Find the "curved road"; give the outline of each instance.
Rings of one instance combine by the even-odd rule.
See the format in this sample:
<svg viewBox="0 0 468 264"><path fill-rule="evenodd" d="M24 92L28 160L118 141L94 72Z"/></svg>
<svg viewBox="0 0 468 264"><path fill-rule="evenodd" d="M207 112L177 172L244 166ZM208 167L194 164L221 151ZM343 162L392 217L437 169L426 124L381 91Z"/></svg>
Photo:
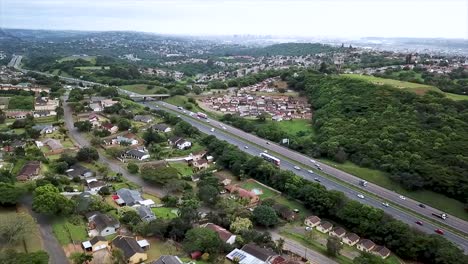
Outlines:
<svg viewBox="0 0 468 264"><path fill-rule="evenodd" d="M192 125L196 127L202 132L207 134L211 134L234 145L238 146L241 150L255 156L265 150L269 150L280 154L307 166L313 165L308 157L271 142L267 145L265 140L257 137L245 132L212 119L209 119L210 123L190 117L175 106L161 102L156 102L157 106L147 102L143 102L144 105L154 109L168 110L174 112L179 113L181 118ZM281 168L291 171L304 178L314 182L314 178L319 178L321 184L329 189L341 191L349 198L371 206L379 208L395 218L404 222L417 229L430 234L434 234L434 229L440 228L429 222L425 223L422 227L414 223L420 219L413 215L394 207L385 207L381 204L384 200L388 200L403 206L415 203L415 209L422 214L427 214L431 212L438 212L437 210L430 208L423 209L418 206L418 202L409 199L403 200L399 198L397 194L387 190L381 187L369 184L366 190L384 198L383 200L379 200L372 197L358 198L355 190L336 182L315 173L311 173L304 169L298 170L293 167L298 166L285 159L281 160ZM330 174L349 183L358 183L360 179L347 173L341 171L327 165L321 164L325 173ZM444 230L445 234L444 237L453 242L466 252L468 252L468 240L448 230ZM447 222L443 221L444 224L449 224L462 231L468 232L467 222L449 216ZM237 137L232 136L228 133L234 133ZM221 127L226 127L226 131ZM212 127L216 130L211 131ZM408 208L413 210L413 207Z"/></svg>

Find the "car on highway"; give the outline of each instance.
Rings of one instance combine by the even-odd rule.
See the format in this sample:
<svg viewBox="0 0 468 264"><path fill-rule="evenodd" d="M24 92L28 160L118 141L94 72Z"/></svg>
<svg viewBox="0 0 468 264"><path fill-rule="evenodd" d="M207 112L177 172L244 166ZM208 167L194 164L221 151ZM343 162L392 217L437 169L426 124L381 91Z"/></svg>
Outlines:
<svg viewBox="0 0 468 264"><path fill-rule="evenodd" d="M180 110L182 110L184 109L180 106L176 107Z"/></svg>
<svg viewBox="0 0 468 264"><path fill-rule="evenodd" d="M224 126L221 127L225 130L228 129Z"/></svg>
<svg viewBox="0 0 468 264"><path fill-rule="evenodd" d="M185 109L183 112L184 113L186 113Z"/></svg>
<svg viewBox="0 0 468 264"><path fill-rule="evenodd" d="M365 198L364 195L360 194L358 194L357 197L361 198L359 199L364 199Z"/></svg>
<svg viewBox="0 0 468 264"><path fill-rule="evenodd" d="M434 232L438 233L436 234L444 235L444 231L443 231L440 229L435 229Z"/></svg>
<svg viewBox="0 0 468 264"><path fill-rule="evenodd" d="M316 161L312 159L310 159L310 162L316 164Z"/></svg>
<svg viewBox="0 0 468 264"><path fill-rule="evenodd" d="M389 207L389 203L385 202L382 202L382 205L385 207Z"/></svg>
<svg viewBox="0 0 468 264"><path fill-rule="evenodd" d="M321 180L320 179L316 177L316 178L313 179L317 182L321 182Z"/></svg>
<svg viewBox="0 0 468 264"><path fill-rule="evenodd" d="M245 150L246 149L250 148L248 146L244 146Z"/></svg>
<svg viewBox="0 0 468 264"><path fill-rule="evenodd" d="M313 174L315 173L311 170L309 170L307 171L311 174Z"/></svg>
<svg viewBox="0 0 468 264"><path fill-rule="evenodd" d="M213 128L212 127L210 131L213 132L216 130Z"/></svg>
<svg viewBox="0 0 468 264"><path fill-rule="evenodd" d="M267 140L266 144L269 145L270 144Z"/></svg>
<svg viewBox="0 0 468 264"><path fill-rule="evenodd" d="M422 221L416 221L415 223L421 226L423 226L423 225Z"/></svg>
<svg viewBox="0 0 468 264"><path fill-rule="evenodd" d="M407 198L401 195L398 197L403 200L407 200L405 199Z"/></svg>
<svg viewBox="0 0 468 264"><path fill-rule="evenodd" d="M264 153L268 153L268 150L264 150Z"/></svg>
<svg viewBox="0 0 468 264"><path fill-rule="evenodd" d="M210 123L210 120L206 120L207 123Z"/></svg>
<svg viewBox="0 0 468 264"><path fill-rule="evenodd" d="M419 207L423 208L427 208L426 207L425 205L420 203L419 206Z"/></svg>
<svg viewBox="0 0 468 264"><path fill-rule="evenodd" d="M178 115L176 116L179 118L182 116Z"/></svg>
<svg viewBox="0 0 468 264"><path fill-rule="evenodd" d="M297 166L294 166L294 169L299 170L301 170L301 168Z"/></svg>

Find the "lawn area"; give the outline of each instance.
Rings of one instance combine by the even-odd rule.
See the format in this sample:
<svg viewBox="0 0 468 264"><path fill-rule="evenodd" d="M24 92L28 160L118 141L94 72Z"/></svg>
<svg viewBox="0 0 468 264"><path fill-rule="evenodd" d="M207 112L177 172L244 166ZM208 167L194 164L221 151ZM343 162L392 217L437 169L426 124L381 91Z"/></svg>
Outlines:
<svg viewBox="0 0 468 264"><path fill-rule="evenodd" d="M60 218L55 220L52 224L52 228L54 233L60 244L65 245L72 243L72 238L76 242L82 242L88 239L86 228L86 223L82 219L79 225L75 225L71 223L65 218Z"/></svg>
<svg viewBox="0 0 468 264"><path fill-rule="evenodd" d="M161 207L157 208L152 208L151 210L153 211L157 218L166 219L172 219L177 217L176 211L179 210L176 208L164 207Z"/></svg>
<svg viewBox="0 0 468 264"><path fill-rule="evenodd" d="M188 102L188 96L176 95L163 100L171 104L184 107L186 109L193 112L205 112L203 109L196 105L192 103Z"/></svg>
<svg viewBox="0 0 468 264"><path fill-rule="evenodd" d="M275 197L274 199L276 203L282 204L288 207L292 210L295 209L299 209L299 215L298 222L299 220L302 224L302 221L308 216L313 214L301 203L297 201L286 198L288 197L281 196L277 196L279 197Z"/></svg>
<svg viewBox="0 0 468 264"><path fill-rule="evenodd" d="M141 187L131 182L122 182L120 183L113 183L112 185L116 191L117 190L124 188L133 189L138 189Z"/></svg>
<svg viewBox="0 0 468 264"><path fill-rule="evenodd" d="M302 119L293 119L295 120L277 122L275 121L270 121L273 122L284 131L292 135L296 135L298 132L302 131L306 133L308 135L314 135L314 131L310 120Z"/></svg>
<svg viewBox="0 0 468 264"><path fill-rule="evenodd" d="M144 110L145 107L138 103L133 102L133 101L121 98L121 102L124 107L128 107L135 110Z"/></svg>
<svg viewBox="0 0 468 264"><path fill-rule="evenodd" d="M263 193L260 195L258 196L262 199L264 199L276 196L279 194L275 192L270 189L265 187L254 181L247 181L243 183L242 182L241 187L247 190L252 191L252 189L258 189L262 191Z"/></svg>
<svg viewBox="0 0 468 264"><path fill-rule="evenodd" d="M358 176L358 177L403 195L421 202L465 220L468 220L468 214L464 209L464 204L461 202L438 193L426 190L418 191L410 191L406 190L397 183L391 180L386 173L381 171L362 167L359 166L350 162L346 162L342 164L327 160L321 160L321 162L331 165L339 169L354 175ZM358 184L357 182L349 184Z"/></svg>
<svg viewBox="0 0 468 264"><path fill-rule="evenodd" d="M402 81L396 80L377 77L373 76L353 74L341 74L344 76L349 77L354 79L358 79L368 81L375 84L382 85L386 84L392 86L396 88L409 90L414 92L418 94L423 94L429 90L442 93L446 95L449 98L453 100L468 100L468 95L458 95L441 91L440 89L434 86Z"/></svg>
<svg viewBox="0 0 468 264"><path fill-rule="evenodd" d="M174 162L170 163L170 166L176 169L180 174L180 175L185 176L189 176L193 174L192 167L188 166L185 162Z"/></svg>
<svg viewBox="0 0 468 264"><path fill-rule="evenodd" d="M133 85L128 85L120 86L120 88L128 91L140 94L154 94L162 87L159 87L155 86L154 88L150 89L146 88L148 87L148 84L131 84Z"/></svg>
<svg viewBox="0 0 468 264"><path fill-rule="evenodd" d="M205 149L206 148L197 142L193 142L192 140L192 147L188 149L184 150L174 149L173 152L173 156L177 156L177 157L181 156L185 156L195 152L201 151Z"/></svg>
<svg viewBox="0 0 468 264"><path fill-rule="evenodd" d="M39 231L37 223L33 229L31 233L24 238L24 243L20 243L13 245L9 245L2 249L13 249L19 252L33 252L38 251L43 249L42 240ZM18 214L17 213L14 208L4 208L0 207L0 222L3 222L4 217L14 215ZM28 213L27 209L23 208L19 208L20 212Z"/></svg>
<svg viewBox="0 0 468 264"><path fill-rule="evenodd" d="M93 64L97 63L96 62L96 56L83 56L79 55L81 56L68 56L63 58L59 60L59 62L75 60L82 59L91 62Z"/></svg>
<svg viewBox="0 0 468 264"><path fill-rule="evenodd" d="M162 203L160 198L150 194L144 193L143 192L142 197L145 199L149 199L153 200L156 204L160 204Z"/></svg>
<svg viewBox="0 0 468 264"><path fill-rule="evenodd" d="M56 116L49 116L47 117L42 117L36 118L34 119L36 123L41 124L48 124L52 123L57 122L57 120Z"/></svg>
<svg viewBox="0 0 468 264"><path fill-rule="evenodd" d="M162 241L152 237L150 238L145 238L150 244L150 248L146 252L148 255L148 263L159 258L160 257L164 255L179 255L184 253L178 249L177 248L171 241Z"/></svg>
<svg viewBox="0 0 468 264"><path fill-rule="evenodd" d="M20 159L16 161L13 168L12 168L11 172L13 175L17 175L24 165L25 165L26 161L27 160L21 159Z"/></svg>

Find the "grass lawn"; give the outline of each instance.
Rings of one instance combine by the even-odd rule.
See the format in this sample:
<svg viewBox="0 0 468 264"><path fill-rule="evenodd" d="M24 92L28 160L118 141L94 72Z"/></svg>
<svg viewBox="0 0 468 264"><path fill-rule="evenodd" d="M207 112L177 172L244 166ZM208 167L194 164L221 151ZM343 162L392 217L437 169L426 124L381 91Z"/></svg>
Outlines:
<svg viewBox="0 0 468 264"><path fill-rule="evenodd" d="M192 140L192 147L188 149L184 150L174 149L172 155L172 156L177 157L189 155L191 153L192 153L204 150L206 148L197 142L193 142Z"/></svg>
<svg viewBox="0 0 468 264"><path fill-rule="evenodd" d="M170 166L174 168L183 176L188 176L193 174L192 167L188 166L185 162L173 162L169 164L171 165Z"/></svg>
<svg viewBox="0 0 468 264"><path fill-rule="evenodd" d="M188 102L188 96L176 95L163 100L171 104L184 107L186 109L193 112L205 112L203 109L192 103Z"/></svg>
<svg viewBox="0 0 468 264"><path fill-rule="evenodd" d="M468 95L458 95L441 91L440 89L434 86L402 81L396 80L377 77L373 76L353 74L343 74L343 76L368 81L372 83L381 85L386 84L392 86L396 88L409 90L414 92L418 94L423 94L429 90L439 92L445 94L449 98L455 100L468 100Z"/></svg>
<svg viewBox="0 0 468 264"><path fill-rule="evenodd" d="M55 220L52 224L52 228L54 233L60 244L65 245L72 243L72 238L76 242L82 242L88 239L85 223L83 219L78 226L71 223L65 218L60 218Z"/></svg>
<svg viewBox="0 0 468 264"><path fill-rule="evenodd" d="M37 224L35 224L32 232L27 235L24 240L24 243L20 242L20 243L13 245L11 244L2 249L13 249L19 252L33 252L38 251L43 249L42 241L39 230ZM17 213L14 208L4 208L0 207L0 222L3 222L4 217L9 216L16 215ZM28 213L25 208L19 208L20 212Z"/></svg>
<svg viewBox="0 0 468 264"><path fill-rule="evenodd" d="M177 217L177 215L174 211L178 209L176 208L160 207L158 208L152 208L151 210L153 211L157 218L166 219L172 219Z"/></svg>
<svg viewBox="0 0 468 264"><path fill-rule="evenodd" d="M113 183L112 185L116 191L117 190L124 188L133 189L138 189L141 187L131 182L122 182L120 183Z"/></svg>
<svg viewBox="0 0 468 264"><path fill-rule="evenodd" d="M75 60L82 59L91 62L93 64L97 63L96 62L96 56L68 56L59 60L59 62Z"/></svg>
<svg viewBox="0 0 468 264"><path fill-rule="evenodd" d="M314 131L310 120L302 119L293 119L295 120L277 122L275 121L270 121L273 122L284 131L290 134L294 135L298 134L296 133L301 131L305 132L308 135L314 135Z"/></svg>
<svg viewBox="0 0 468 264"><path fill-rule="evenodd" d="M160 198L150 194L144 193L142 195L144 199L149 199L153 200L156 204L160 204L162 203Z"/></svg>
<svg viewBox="0 0 468 264"><path fill-rule="evenodd" d="M57 122L57 120L56 116L49 116L47 117L42 117L36 118L34 119L36 123L41 124L48 124L52 123Z"/></svg>
<svg viewBox="0 0 468 264"><path fill-rule="evenodd" d="M242 182L241 187L250 191L253 189L258 189L262 190L263 194L259 195L260 199L264 199L276 196L279 194L261 185L256 182L252 181L247 181L243 183Z"/></svg>
<svg viewBox="0 0 468 264"><path fill-rule="evenodd" d="M16 161L11 171L11 172L13 175L17 175L24 165L25 165L26 161L27 160L22 159L20 159Z"/></svg>
<svg viewBox="0 0 468 264"><path fill-rule="evenodd" d="M425 190L421 191L409 191L404 189L397 183L392 181L385 172L368 168L364 168L350 162L346 162L342 164L327 160L320 160L323 162L344 171L357 176L367 181L371 182L388 189L421 202L465 220L468 220L468 214L464 209L464 204L461 202L456 200L434 192ZM352 184L358 184L357 182Z"/></svg>
<svg viewBox="0 0 468 264"><path fill-rule="evenodd" d="M134 110L144 110L145 107L138 103L133 102L133 101L122 98L121 99L121 103L124 107L128 107Z"/></svg>
<svg viewBox="0 0 468 264"><path fill-rule="evenodd" d="M148 85L149 84L131 84L133 85L128 85L120 86L120 88L128 91L140 94L154 94L162 87L159 87L155 86L155 87L151 89L147 89Z"/></svg>
<svg viewBox="0 0 468 264"><path fill-rule="evenodd" d="M301 222L308 216L312 214L303 204L299 202L288 198L283 196L277 196L279 197L275 197L274 199L276 203L282 204L288 207L292 210L295 209L299 209L299 218L296 220L300 222Z"/></svg>
<svg viewBox="0 0 468 264"><path fill-rule="evenodd" d="M179 255L184 253L178 249L177 248L174 244L169 241L162 241L155 238L145 238L150 244L150 248L146 252L148 255L148 263L159 258L160 257L164 255Z"/></svg>

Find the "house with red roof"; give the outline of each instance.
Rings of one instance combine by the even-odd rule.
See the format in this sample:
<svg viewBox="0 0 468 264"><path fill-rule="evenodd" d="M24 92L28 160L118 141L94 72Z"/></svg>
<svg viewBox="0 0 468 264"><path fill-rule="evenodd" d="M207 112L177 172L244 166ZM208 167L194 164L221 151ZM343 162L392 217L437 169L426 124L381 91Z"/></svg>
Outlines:
<svg viewBox="0 0 468 264"><path fill-rule="evenodd" d="M210 229L216 232L221 240L226 243L231 245L235 243L236 237L236 235L233 235L231 232L224 228L215 224L211 223L207 223L207 224L201 226Z"/></svg>

